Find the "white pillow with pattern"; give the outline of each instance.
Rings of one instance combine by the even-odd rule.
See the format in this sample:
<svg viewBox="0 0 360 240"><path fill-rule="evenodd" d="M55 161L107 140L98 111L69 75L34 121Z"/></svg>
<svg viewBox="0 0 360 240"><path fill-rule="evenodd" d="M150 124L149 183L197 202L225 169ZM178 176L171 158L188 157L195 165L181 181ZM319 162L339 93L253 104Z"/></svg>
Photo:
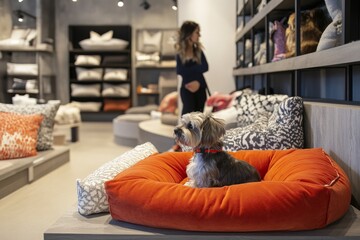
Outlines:
<svg viewBox="0 0 360 240"><path fill-rule="evenodd" d="M110 180L116 176L116 175L130 167L147 157L158 152L155 146L152 143L148 142L137 146L114 159L106 163L82 180L80 179L77 180L78 208L79 213L83 215L87 215L109 211L109 206L105 189L104 184L106 181Z"/></svg>

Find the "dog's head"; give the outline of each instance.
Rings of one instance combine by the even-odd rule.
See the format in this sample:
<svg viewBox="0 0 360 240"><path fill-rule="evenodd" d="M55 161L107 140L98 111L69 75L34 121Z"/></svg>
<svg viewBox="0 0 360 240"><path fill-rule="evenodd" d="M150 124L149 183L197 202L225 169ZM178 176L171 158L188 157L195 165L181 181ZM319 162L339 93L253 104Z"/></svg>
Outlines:
<svg viewBox="0 0 360 240"><path fill-rule="evenodd" d="M195 148L196 147L209 147L214 146L221 141L221 137L225 134L225 124L223 120L215 118L211 115L207 115L200 112L193 112L191 113L185 114L182 116L180 124L174 129L174 134L176 142L183 145Z"/></svg>

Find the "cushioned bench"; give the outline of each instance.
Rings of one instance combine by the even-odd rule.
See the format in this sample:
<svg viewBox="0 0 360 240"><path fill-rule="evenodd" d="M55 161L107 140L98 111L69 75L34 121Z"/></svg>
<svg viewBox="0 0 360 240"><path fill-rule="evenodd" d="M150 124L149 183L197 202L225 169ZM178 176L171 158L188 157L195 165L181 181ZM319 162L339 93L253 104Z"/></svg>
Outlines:
<svg viewBox="0 0 360 240"><path fill-rule="evenodd" d="M25 185L37 179L55 169L70 160L70 152L69 147L61 146L56 146L52 149L43 151L39 151L37 155L32 157L4 160L0 160L0 198L1 198L7 195Z"/></svg>

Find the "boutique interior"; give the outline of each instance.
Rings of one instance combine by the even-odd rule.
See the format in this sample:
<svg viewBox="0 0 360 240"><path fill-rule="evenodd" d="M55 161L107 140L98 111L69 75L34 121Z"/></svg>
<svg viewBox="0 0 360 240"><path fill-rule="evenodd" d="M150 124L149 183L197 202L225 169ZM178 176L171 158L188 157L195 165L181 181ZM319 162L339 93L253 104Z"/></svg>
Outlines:
<svg viewBox="0 0 360 240"><path fill-rule="evenodd" d="M360 1L354 0L76 0L0 0L0 240L118 239L341 239L360 238L360 76ZM177 74L176 49L181 24L190 20L200 25L200 40L210 68L204 74L209 90L201 120L214 119L221 124L222 131L202 125L181 117L182 101L180 93L182 77ZM211 159L218 170L223 166L214 160L221 151L256 168L260 181L205 187L191 185L190 166L197 159ZM201 141L221 131L216 141L222 149L203 149L198 145L186 146L187 137L179 144L178 130L185 126L191 135L200 134ZM207 171L205 164L197 174Z"/></svg>

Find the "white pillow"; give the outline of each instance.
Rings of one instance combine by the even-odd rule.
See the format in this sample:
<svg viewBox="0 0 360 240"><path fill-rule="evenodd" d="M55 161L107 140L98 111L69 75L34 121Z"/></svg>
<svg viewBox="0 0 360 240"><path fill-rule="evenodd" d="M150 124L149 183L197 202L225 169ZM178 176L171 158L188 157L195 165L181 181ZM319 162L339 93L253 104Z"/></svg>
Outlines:
<svg viewBox="0 0 360 240"><path fill-rule="evenodd" d="M8 61L7 66L7 74L12 75L20 75L25 76L23 75L30 76L37 76L38 74L38 65L36 64L32 64L14 63L9 63Z"/></svg>
<svg viewBox="0 0 360 240"><path fill-rule="evenodd" d="M128 69L116 68L107 68L106 70L105 68L104 78L102 79L107 80L118 80L123 81L127 80Z"/></svg>
<svg viewBox="0 0 360 240"><path fill-rule="evenodd" d="M95 41L108 41L112 39L113 35L113 30L111 30L101 35L99 33L92 31L90 31L90 40Z"/></svg>
<svg viewBox="0 0 360 240"><path fill-rule="evenodd" d="M77 84L71 84L71 95L74 97L99 97L100 95L100 84L91 84L87 85Z"/></svg>
<svg viewBox="0 0 360 240"><path fill-rule="evenodd" d="M70 103L79 109L80 109L81 112L99 112L101 107L101 103L99 102L80 102L74 101Z"/></svg>
<svg viewBox="0 0 360 240"><path fill-rule="evenodd" d="M150 54L138 52L136 52L136 58L137 64L138 66L145 65L155 65L159 63L160 61L160 57L159 52L157 52Z"/></svg>
<svg viewBox="0 0 360 240"><path fill-rule="evenodd" d="M29 33L30 29L23 29L19 28L16 28L12 29L12 30L10 38L13 39L24 39L24 41L26 37Z"/></svg>
<svg viewBox="0 0 360 240"><path fill-rule="evenodd" d="M124 50L128 46L129 42L125 40L113 38L107 41L93 41L90 39L85 39L79 42L79 45L85 50Z"/></svg>
<svg viewBox="0 0 360 240"><path fill-rule="evenodd" d="M158 152L154 145L148 142L141 145L139 145L114 159L104 164L99 168L82 180L78 179L77 182L78 206L78 210L80 214L84 215L88 215L96 213L107 212L109 211L109 205L107 200L107 196L104 185L105 182L114 178L118 174L142 160L147 157Z"/></svg>
<svg viewBox="0 0 360 240"><path fill-rule="evenodd" d="M27 43L27 45L30 45L30 42L36 38L37 34L37 30L35 29L29 29L29 31L25 39L25 40Z"/></svg>
<svg viewBox="0 0 360 240"><path fill-rule="evenodd" d="M155 32L151 32L146 30L143 30L139 35L138 50L145 53L149 53L158 52L161 50L161 46L162 32L160 31Z"/></svg>
<svg viewBox="0 0 360 240"><path fill-rule="evenodd" d="M93 65L97 66L100 65L101 61L101 56L99 55L77 55L76 58L75 65Z"/></svg>
<svg viewBox="0 0 360 240"><path fill-rule="evenodd" d="M14 39L8 38L10 39L6 39L0 40L0 46L15 46L13 45L18 46L26 46L27 44L27 42L23 39Z"/></svg>
<svg viewBox="0 0 360 240"><path fill-rule="evenodd" d="M101 68L82 68L78 67L77 69L76 67L77 79L77 80L81 81L82 80L100 80L102 79L103 71Z"/></svg>
<svg viewBox="0 0 360 240"><path fill-rule="evenodd" d="M162 40L161 53L163 56L175 56L176 52L175 46L176 42L177 35L177 31L173 30L168 30L170 31L163 31L163 36Z"/></svg>
<svg viewBox="0 0 360 240"><path fill-rule="evenodd" d="M129 97L130 93L130 85L128 84L114 85L116 84L106 84L106 82L103 86L102 96L109 97Z"/></svg>

